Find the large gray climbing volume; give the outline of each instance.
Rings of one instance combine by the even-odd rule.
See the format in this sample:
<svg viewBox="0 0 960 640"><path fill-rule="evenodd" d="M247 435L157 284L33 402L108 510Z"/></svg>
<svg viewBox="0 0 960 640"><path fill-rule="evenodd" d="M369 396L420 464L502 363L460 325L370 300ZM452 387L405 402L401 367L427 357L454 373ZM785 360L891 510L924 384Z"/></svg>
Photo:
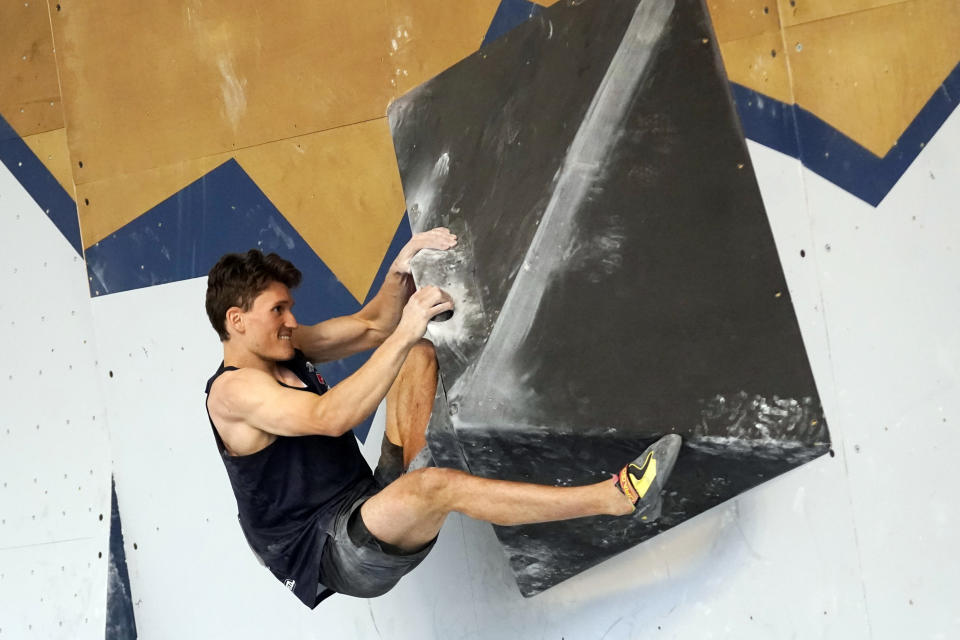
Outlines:
<svg viewBox="0 0 960 640"><path fill-rule="evenodd" d="M452 320L432 324L428 334L438 347L442 381L427 438L437 461L485 476L568 486L608 478L655 438L672 431L686 440L666 492L663 516L653 524L611 516L497 529L522 593L532 595L717 504L830 450L829 435L773 240L701 0L569 0L558 4L391 104L389 115L409 213L415 232L444 224L460 236L454 252L423 252L413 266L418 284L437 284L451 293L457 306Z"/></svg>

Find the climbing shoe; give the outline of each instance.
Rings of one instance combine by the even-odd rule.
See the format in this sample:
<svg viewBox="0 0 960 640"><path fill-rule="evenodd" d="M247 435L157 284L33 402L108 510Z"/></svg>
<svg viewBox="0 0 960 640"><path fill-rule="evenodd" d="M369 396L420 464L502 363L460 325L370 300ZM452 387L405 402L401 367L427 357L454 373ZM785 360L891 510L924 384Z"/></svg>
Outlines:
<svg viewBox="0 0 960 640"><path fill-rule="evenodd" d="M653 521L659 517L662 506L661 492L672 470L681 446L681 436L674 434L670 434L663 437L649 447L635 460L624 467L617 476L616 487L634 504L634 515L645 521Z"/></svg>

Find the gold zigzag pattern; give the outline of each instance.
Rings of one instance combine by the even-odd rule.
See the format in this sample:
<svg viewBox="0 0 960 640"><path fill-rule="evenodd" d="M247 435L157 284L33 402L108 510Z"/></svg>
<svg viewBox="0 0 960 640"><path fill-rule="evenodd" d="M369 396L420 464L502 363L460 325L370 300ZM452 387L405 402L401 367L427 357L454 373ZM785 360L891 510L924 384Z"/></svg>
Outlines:
<svg viewBox="0 0 960 640"><path fill-rule="evenodd" d="M364 298L405 207L384 112L387 102L476 50L500 1L382 0L345 4L329 0L291 0L265 14L256 0L156 3L129 10L98 0L50 10L41 3L7 3L0 8L0 56L18 62L0 71L0 112L69 193L76 194L84 246L96 243L228 159L234 157L357 299ZM778 100L803 106L879 156L883 156L960 59L960 3L946 0L708 0L716 34L730 80ZM557 0L535 0L548 7Z"/></svg>

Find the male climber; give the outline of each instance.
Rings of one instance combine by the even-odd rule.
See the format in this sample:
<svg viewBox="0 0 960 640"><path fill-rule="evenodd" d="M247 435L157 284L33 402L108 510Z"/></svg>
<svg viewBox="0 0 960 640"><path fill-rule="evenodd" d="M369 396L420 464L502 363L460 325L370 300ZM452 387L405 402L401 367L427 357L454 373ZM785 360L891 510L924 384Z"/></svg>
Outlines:
<svg viewBox="0 0 960 640"><path fill-rule="evenodd" d="M446 250L456 245L456 237L444 228L414 235L398 255L377 295L357 313L306 326L296 324L290 290L300 284L301 274L289 261L257 251L223 256L209 273L205 310L223 345L223 363L207 384L207 408L214 435L237 500L241 527L252 549L273 574L310 608L335 591L363 598L382 595L422 561L432 547L447 514L453 511L500 525L515 525L605 514L654 519L660 514L662 488L680 449L680 436L666 435L613 478L581 487L555 487L479 478L460 471L435 467L407 468L425 445L425 431L436 390L437 366L431 343L421 339L431 318L454 307L451 298L437 287L424 287L414 292L409 261L420 249ZM365 462L351 429L375 411L385 396L387 400L386 429L381 458L374 473ZM365 365L330 389L310 363L334 360L375 348Z"/></svg>

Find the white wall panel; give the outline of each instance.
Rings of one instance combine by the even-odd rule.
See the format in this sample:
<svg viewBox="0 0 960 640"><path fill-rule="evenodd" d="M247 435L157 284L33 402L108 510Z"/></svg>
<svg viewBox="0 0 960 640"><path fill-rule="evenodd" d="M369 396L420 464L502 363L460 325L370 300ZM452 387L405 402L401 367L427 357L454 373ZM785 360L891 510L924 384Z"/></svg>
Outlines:
<svg viewBox="0 0 960 640"><path fill-rule="evenodd" d="M0 419L0 632L6 637L76 638L103 638L110 517L110 468L104 409L98 386L85 270L82 260L5 167L0 164L0 354L0 397L3 407Z"/></svg>
<svg viewBox="0 0 960 640"><path fill-rule="evenodd" d="M960 156L960 113L955 112L877 209L864 205L815 175L807 174L808 198L823 270L823 291L839 400L838 421L842 421L851 503L860 550L863 580L871 626L875 637L904 637L947 638L960 636L960 616L953 604L960 593L960 554L956 553L960 507L951 496L960 438L960 207Z"/></svg>
<svg viewBox="0 0 960 640"><path fill-rule="evenodd" d="M94 537L0 549L0 637L20 639L104 639L107 552L104 540Z"/></svg>

